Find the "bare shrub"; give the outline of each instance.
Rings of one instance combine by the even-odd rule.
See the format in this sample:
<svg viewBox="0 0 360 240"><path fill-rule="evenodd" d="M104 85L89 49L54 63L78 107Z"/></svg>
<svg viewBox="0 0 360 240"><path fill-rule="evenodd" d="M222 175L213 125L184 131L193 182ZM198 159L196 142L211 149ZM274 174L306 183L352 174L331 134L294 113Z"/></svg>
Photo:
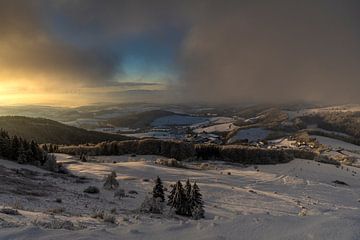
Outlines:
<svg viewBox="0 0 360 240"><path fill-rule="evenodd" d="M91 216L92 218L103 219L104 219L104 210L96 209L95 209Z"/></svg>
<svg viewBox="0 0 360 240"><path fill-rule="evenodd" d="M105 178L105 182L103 186L105 189L110 190L114 190L118 188L119 187L119 183L116 179L117 176L115 172L114 171L112 172Z"/></svg>
<svg viewBox="0 0 360 240"><path fill-rule="evenodd" d="M117 192L114 193L114 197L116 197L120 199L126 197L125 190L123 189L119 189L115 191Z"/></svg>
<svg viewBox="0 0 360 240"><path fill-rule="evenodd" d="M16 200L13 205L12 205L14 209L20 210L24 210L25 209L21 202L18 200Z"/></svg>
<svg viewBox="0 0 360 240"><path fill-rule="evenodd" d="M173 167L182 168L184 167L183 164L175 159L171 158L172 159L156 159L155 163L159 165L161 165L169 167Z"/></svg>
<svg viewBox="0 0 360 240"><path fill-rule="evenodd" d="M115 224L116 223L116 219L115 215L111 214L104 214L103 219L104 222Z"/></svg>
<svg viewBox="0 0 360 240"><path fill-rule="evenodd" d="M65 208L61 207L57 208L54 208L48 209L48 212L52 214L60 214L65 212Z"/></svg>
<svg viewBox="0 0 360 240"><path fill-rule="evenodd" d="M112 208L110 215L109 213L105 213L105 211L100 209L95 209L91 216L92 218L99 219L103 220L104 222L111 223L115 224L116 222L116 218L114 214L116 213L116 208L114 208L113 210Z"/></svg>

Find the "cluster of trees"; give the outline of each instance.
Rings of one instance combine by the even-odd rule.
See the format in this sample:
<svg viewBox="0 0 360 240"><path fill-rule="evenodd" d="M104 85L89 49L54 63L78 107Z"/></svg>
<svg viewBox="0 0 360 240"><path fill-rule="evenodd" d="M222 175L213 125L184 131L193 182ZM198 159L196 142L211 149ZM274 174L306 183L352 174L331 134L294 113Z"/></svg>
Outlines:
<svg viewBox="0 0 360 240"><path fill-rule="evenodd" d="M25 163L37 165L42 165L46 162L47 158L47 154L43 150L35 141L29 141L20 137L14 136L9 136L8 132L2 129L0 131L0 156L6 159L16 161L19 163Z"/></svg>
<svg viewBox="0 0 360 240"><path fill-rule="evenodd" d="M56 152L67 154L80 156L84 154L88 156L103 155L119 155L128 154L151 155L158 155L176 159L176 160L180 161L188 159L202 159L207 160L211 159L250 164L264 164L283 163L291 161L295 157L302 157L308 159L314 159L313 153L305 150L277 149L267 149L248 146L234 145L198 144L194 144L174 141L168 141L153 139L148 139L144 140L136 140L116 142L105 142L100 144L94 145L66 146L61 146Z"/></svg>
<svg viewBox="0 0 360 240"><path fill-rule="evenodd" d="M167 205L174 209L176 214L184 216L192 217L196 219L204 218L204 206L201 193L199 188L195 182L192 186L188 179L184 188L180 181L172 185L172 189L170 194L168 197ZM157 199L161 202L165 202L165 198L164 189L161 179L157 176L153 190L152 197L153 199Z"/></svg>
<svg viewBox="0 0 360 240"><path fill-rule="evenodd" d="M316 124L320 128L330 131L333 131L345 133L353 137L360 138L360 112L330 112L326 113L322 113L310 115L302 117L298 120L299 127L306 127L306 125Z"/></svg>
<svg viewBox="0 0 360 240"><path fill-rule="evenodd" d="M78 155L85 154L89 156L100 155L122 155L126 154L153 155L159 155L180 160L184 160L191 157L195 155L194 148L193 144L177 141L165 141L154 139L148 139L144 140L115 141L111 142L104 142L94 145L95 144L90 144L74 146L60 146L56 152L73 155Z"/></svg>
<svg viewBox="0 0 360 240"><path fill-rule="evenodd" d="M57 152L59 147L58 146L58 145L53 144L49 143L51 144L45 144L41 145L42 149L47 152L49 153L53 153Z"/></svg>

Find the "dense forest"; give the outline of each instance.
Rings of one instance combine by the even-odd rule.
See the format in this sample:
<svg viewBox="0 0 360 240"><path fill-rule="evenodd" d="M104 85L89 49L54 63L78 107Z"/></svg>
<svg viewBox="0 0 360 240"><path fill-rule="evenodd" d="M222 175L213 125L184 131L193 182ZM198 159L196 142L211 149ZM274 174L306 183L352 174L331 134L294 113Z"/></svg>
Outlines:
<svg viewBox="0 0 360 240"><path fill-rule="evenodd" d="M360 112L329 112L325 113L314 114L310 115L299 118L297 122L299 127L304 128L308 125L316 124L320 128L330 131L334 131L348 134L350 137L360 138Z"/></svg>
<svg viewBox="0 0 360 240"><path fill-rule="evenodd" d="M152 155L158 155L176 159L180 161L187 160L219 160L242 163L253 164L267 164L288 162L295 158L313 159L316 157L316 153L310 151L295 149L271 149L237 145L227 145L225 146L213 144L196 144L174 141L168 141L152 139L148 139L144 140L138 140L105 142L94 145L89 144L85 145L69 146L56 146L56 152L74 155L120 155L129 154Z"/></svg>
<svg viewBox="0 0 360 240"><path fill-rule="evenodd" d="M20 137L15 136L11 136L5 131L2 128L0 131L0 157L11 160L16 161L19 163L25 164L25 163L37 165L43 165L47 160L47 152L42 149L35 141L29 141Z"/></svg>

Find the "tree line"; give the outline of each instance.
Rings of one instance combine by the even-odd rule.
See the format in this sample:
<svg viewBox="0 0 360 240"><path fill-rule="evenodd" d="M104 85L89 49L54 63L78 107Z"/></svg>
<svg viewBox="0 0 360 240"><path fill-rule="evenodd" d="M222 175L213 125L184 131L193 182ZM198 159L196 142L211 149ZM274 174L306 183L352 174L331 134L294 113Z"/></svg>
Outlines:
<svg viewBox="0 0 360 240"><path fill-rule="evenodd" d="M195 160L210 160L208 159L251 164L262 164L283 163L288 162L295 158L315 159L316 155L315 153L310 151L297 149L271 149L237 145L196 144L174 141L167 141L155 139L146 139L144 140L135 140L115 142L105 142L95 145L64 146L60 146L56 152L67 154L80 156L85 153L87 156L106 155L121 155L128 154L151 155L158 155L173 158L179 161L190 159Z"/></svg>
<svg viewBox="0 0 360 240"><path fill-rule="evenodd" d="M22 164L44 165L48 158L47 152L42 149L35 141L29 141L23 138L16 136L17 135L11 136L8 133L8 132L3 129L0 129L0 157L10 160L15 161Z"/></svg>

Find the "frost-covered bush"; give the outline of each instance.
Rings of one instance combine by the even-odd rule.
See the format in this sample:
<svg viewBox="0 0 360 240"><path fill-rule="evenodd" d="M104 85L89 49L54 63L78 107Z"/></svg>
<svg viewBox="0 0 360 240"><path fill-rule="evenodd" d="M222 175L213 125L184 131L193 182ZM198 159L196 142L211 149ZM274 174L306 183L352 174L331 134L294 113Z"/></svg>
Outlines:
<svg viewBox="0 0 360 240"><path fill-rule="evenodd" d="M126 197L125 190L123 189L119 189L115 191L114 196L115 197L119 198L120 199Z"/></svg>
<svg viewBox="0 0 360 240"><path fill-rule="evenodd" d="M104 214L103 217L103 221L109 223L115 224L116 223L116 219L115 215L111 214Z"/></svg>
<svg viewBox="0 0 360 240"><path fill-rule="evenodd" d="M84 191L86 193L92 194L96 194L100 192L100 190L95 186L91 186L87 187Z"/></svg>
<svg viewBox="0 0 360 240"><path fill-rule="evenodd" d="M161 198L156 198L156 199L152 197L146 196L140 207L139 211L144 213L148 213L161 214L163 211L164 205Z"/></svg>
<svg viewBox="0 0 360 240"><path fill-rule="evenodd" d="M99 209L95 209L91 215L92 219L93 218L103 219L105 214L104 210Z"/></svg>
<svg viewBox="0 0 360 240"><path fill-rule="evenodd" d="M172 159L156 159L155 163L159 165L161 165L169 167L177 167L179 168L184 167L183 164L175 159L171 158Z"/></svg>

